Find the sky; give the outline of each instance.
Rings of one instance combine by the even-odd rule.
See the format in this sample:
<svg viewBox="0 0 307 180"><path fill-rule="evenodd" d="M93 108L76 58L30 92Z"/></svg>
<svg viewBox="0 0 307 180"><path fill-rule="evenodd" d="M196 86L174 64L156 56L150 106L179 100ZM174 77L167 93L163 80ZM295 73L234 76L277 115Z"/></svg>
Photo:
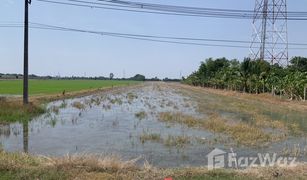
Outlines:
<svg viewBox="0 0 307 180"><path fill-rule="evenodd" d="M201 62L210 57L216 58L221 57L241 59L248 56L249 50L245 49L172 44L126 39L73 32L50 31L35 29L30 29L29 40L29 73L38 75L85 76L108 76L112 72L117 77L131 77L138 73L150 78L156 76L160 78L177 78L188 75L197 69ZM49 4L32 0L29 10L29 21L34 22L83 29L124 33L157 35L162 36L188 37L218 39L251 40L252 30L251 20L206 18L162 15L84 8ZM0 73L23 73L23 28L6 28L0 27ZM135 0L135 1L183 6L234 9L253 10L255 4L254 0ZM1 0L0 9L0 23L15 22L24 22L24 0ZM289 42L307 43L307 21L290 21L288 24ZM288 1L288 11L307 11L307 1L303 0ZM307 56L307 50L289 50L289 56Z"/></svg>

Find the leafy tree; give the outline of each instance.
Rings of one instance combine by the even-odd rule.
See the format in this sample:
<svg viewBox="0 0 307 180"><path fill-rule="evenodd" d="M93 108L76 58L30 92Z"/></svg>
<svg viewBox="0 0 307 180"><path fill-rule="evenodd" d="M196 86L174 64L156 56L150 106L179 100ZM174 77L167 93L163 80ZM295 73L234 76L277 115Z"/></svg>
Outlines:
<svg viewBox="0 0 307 180"><path fill-rule="evenodd" d="M131 80L140 81L145 81L145 76L144 75L136 74L134 77L130 78Z"/></svg>
<svg viewBox="0 0 307 180"><path fill-rule="evenodd" d="M307 58L303 57L295 57L291 59L290 62L291 63L290 68L291 69L295 71L297 70L303 72L307 72Z"/></svg>
<svg viewBox="0 0 307 180"><path fill-rule="evenodd" d="M110 73L109 77L111 81L114 77L114 74L112 73Z"/></svg>
<svg viewBox="0 0 307 180"><path fill-rule="evenodd" d="M215 59L211 58L207 59L205 62L201 62L199 69L183 80L185 83L196 86L211 87L223 89L239 90L244 92L255 93L261 93L272 92L272 94L278 94L287 96L291 99L302 99L304 88L307 84L307 58L299 57L294 57L291 61L291 65L287 67L282 67L276 64L272 65L265 61L261 60L252 60L246 57L241 63L237 60L228 60L224 58Z"/></svg>

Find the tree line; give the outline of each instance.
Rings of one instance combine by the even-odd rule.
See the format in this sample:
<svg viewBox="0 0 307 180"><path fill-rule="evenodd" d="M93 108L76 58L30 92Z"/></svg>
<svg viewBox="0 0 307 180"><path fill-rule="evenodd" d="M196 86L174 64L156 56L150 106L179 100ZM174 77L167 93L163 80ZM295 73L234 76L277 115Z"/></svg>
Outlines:
<svg viewBox="0 0 307 180"><path fill-rule="evenodd" d="M246 58L241 62L235 59L231 60L224 58L220 58L216 59L210 58L201 63L198 69L185 79L183 79L183 82L190 85L215 88L220 89L225 89L250 93L254 93L256 94L269 92L275 95L283 95L293 100L293 99L302 100L304 97L305 89L307 86L307 58L301 57L295 57L290 60L290 64L286 67L282 67L277 64L272 65L266 61L262 60L251 60L250 58Z"/></svg>

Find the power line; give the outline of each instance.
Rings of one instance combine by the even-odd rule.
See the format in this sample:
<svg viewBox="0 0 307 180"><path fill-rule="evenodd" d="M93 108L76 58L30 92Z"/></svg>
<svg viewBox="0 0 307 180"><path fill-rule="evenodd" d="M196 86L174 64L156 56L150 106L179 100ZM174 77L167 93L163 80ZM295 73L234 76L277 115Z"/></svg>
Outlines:
<svg viewBox="0 0 307 180"><path fill-rule="evenodd" d="M180 37L158 36L148 35L136 34L118 33L114 32L94 31L82 29L78 29L59 26L56 26L39 23L30 23L30 28L36 29L49 30L63 31L68 32L75 32L93 34L97 35L114 37L121 38L139 40L155 42L166 43L176 44L189 45L194 45L212 47L218 47L239 48L244 48L248 50L249 46L237 45L219 44L199 43L195 42L191 42L192 41L212 41L216 42L233 43L244 43L249 41L224 40L220 39L208 39L196 38ZM13 27L13 28L20 27L24 27L21 25L15 25L17 24L10 26L6 25L2 26L0 23L0 27L6 27L8 28ZM288 48L291 49L296 50L303 49L307 49L307 48ZM307 44L295 43L292 44L307 46ZM185 41L190 41L189 43ZM174 41L177 40L179 41Z"/></svg>
<svg viewBox="0 0 307 180"><path fill-rule="evenodd" d="M107 35L122 36L120 37L126 36L140 38L144 38L163 39L174 40L193 41L212 42L234 43L245 44L250 44L250 41L239 40L221 39L198 38L186 37L163 36L153 35L138 34L124 33L111 32L101 31L93 31L81 29L77 29L64 27L58 26L50 25L39 23L29 23L32 25L31 28L50 29L72 31L85 32L103 35ZM22 24L16 24L16 23L11 25L9 24L0 24L0 27L23 27ZM289 45L298 46L307 46L307 44L305 43L289 43Z"/></svg>
<svg viewBox="0 0 307 180"><path fill-rule="evenodd" d="M247 10L220 9L208 8L199 8L191 7L175 6L154 4L142 3L138 3L126 1L110 0L112 1L99 0L108 3L103 3L93 2L78 0L66 0L66 2L61 1L49 0L35 0L40 2L49 3L63 5L67 5L81 7L93 8L113 10L133 12L144 13L156 14L167 15L186 16L201 17L222 18L243 19L253 19L254 17L253 11ZM298 21L307 20L307 12L289 12L287 20L296 20ZM261 15L260 15L255 18L261 18Z"/></svg>
<svg viewBox="0 0 307 180"><path fill-rule="evenodd" d="M128 1L116 0L96 0L102 2L107 2L114 5L114 4L118 4L125 7L137 8L141 8L143 9L147 8L151 8L155 10L159 10L163 9L168 10L187 10L205 12L230 12L235 13L233 12L239 13L243 13L247 14L248 13L253 14L254 12L254 10L246 10L230 9L226 9L208 8L192 7L180 6L168 5L162 4L144 3ZM299 15L307 15L307 12L290 12L292 11L288 12L288 16L294 15L298 16ZM74 2L91 3L91 2L79 0L68 0Z"/></svg>

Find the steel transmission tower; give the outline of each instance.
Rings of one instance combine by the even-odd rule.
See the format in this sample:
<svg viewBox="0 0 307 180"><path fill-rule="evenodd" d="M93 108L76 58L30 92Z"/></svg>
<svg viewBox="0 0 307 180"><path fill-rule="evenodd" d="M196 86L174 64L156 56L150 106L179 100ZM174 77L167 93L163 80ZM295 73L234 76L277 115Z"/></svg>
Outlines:
<svg viewBox="0 0 307 180"><path fill-rule="evenodd" d="M260 59L261 60L265 60L272 64L278 64L281 66L288 66L288 45L287 22L287 5L286 0L256 0L253 19L253 23L252 23L254 31L252 37L252 41L250 49L251 55L250 57L254 60Z"/></svg>

